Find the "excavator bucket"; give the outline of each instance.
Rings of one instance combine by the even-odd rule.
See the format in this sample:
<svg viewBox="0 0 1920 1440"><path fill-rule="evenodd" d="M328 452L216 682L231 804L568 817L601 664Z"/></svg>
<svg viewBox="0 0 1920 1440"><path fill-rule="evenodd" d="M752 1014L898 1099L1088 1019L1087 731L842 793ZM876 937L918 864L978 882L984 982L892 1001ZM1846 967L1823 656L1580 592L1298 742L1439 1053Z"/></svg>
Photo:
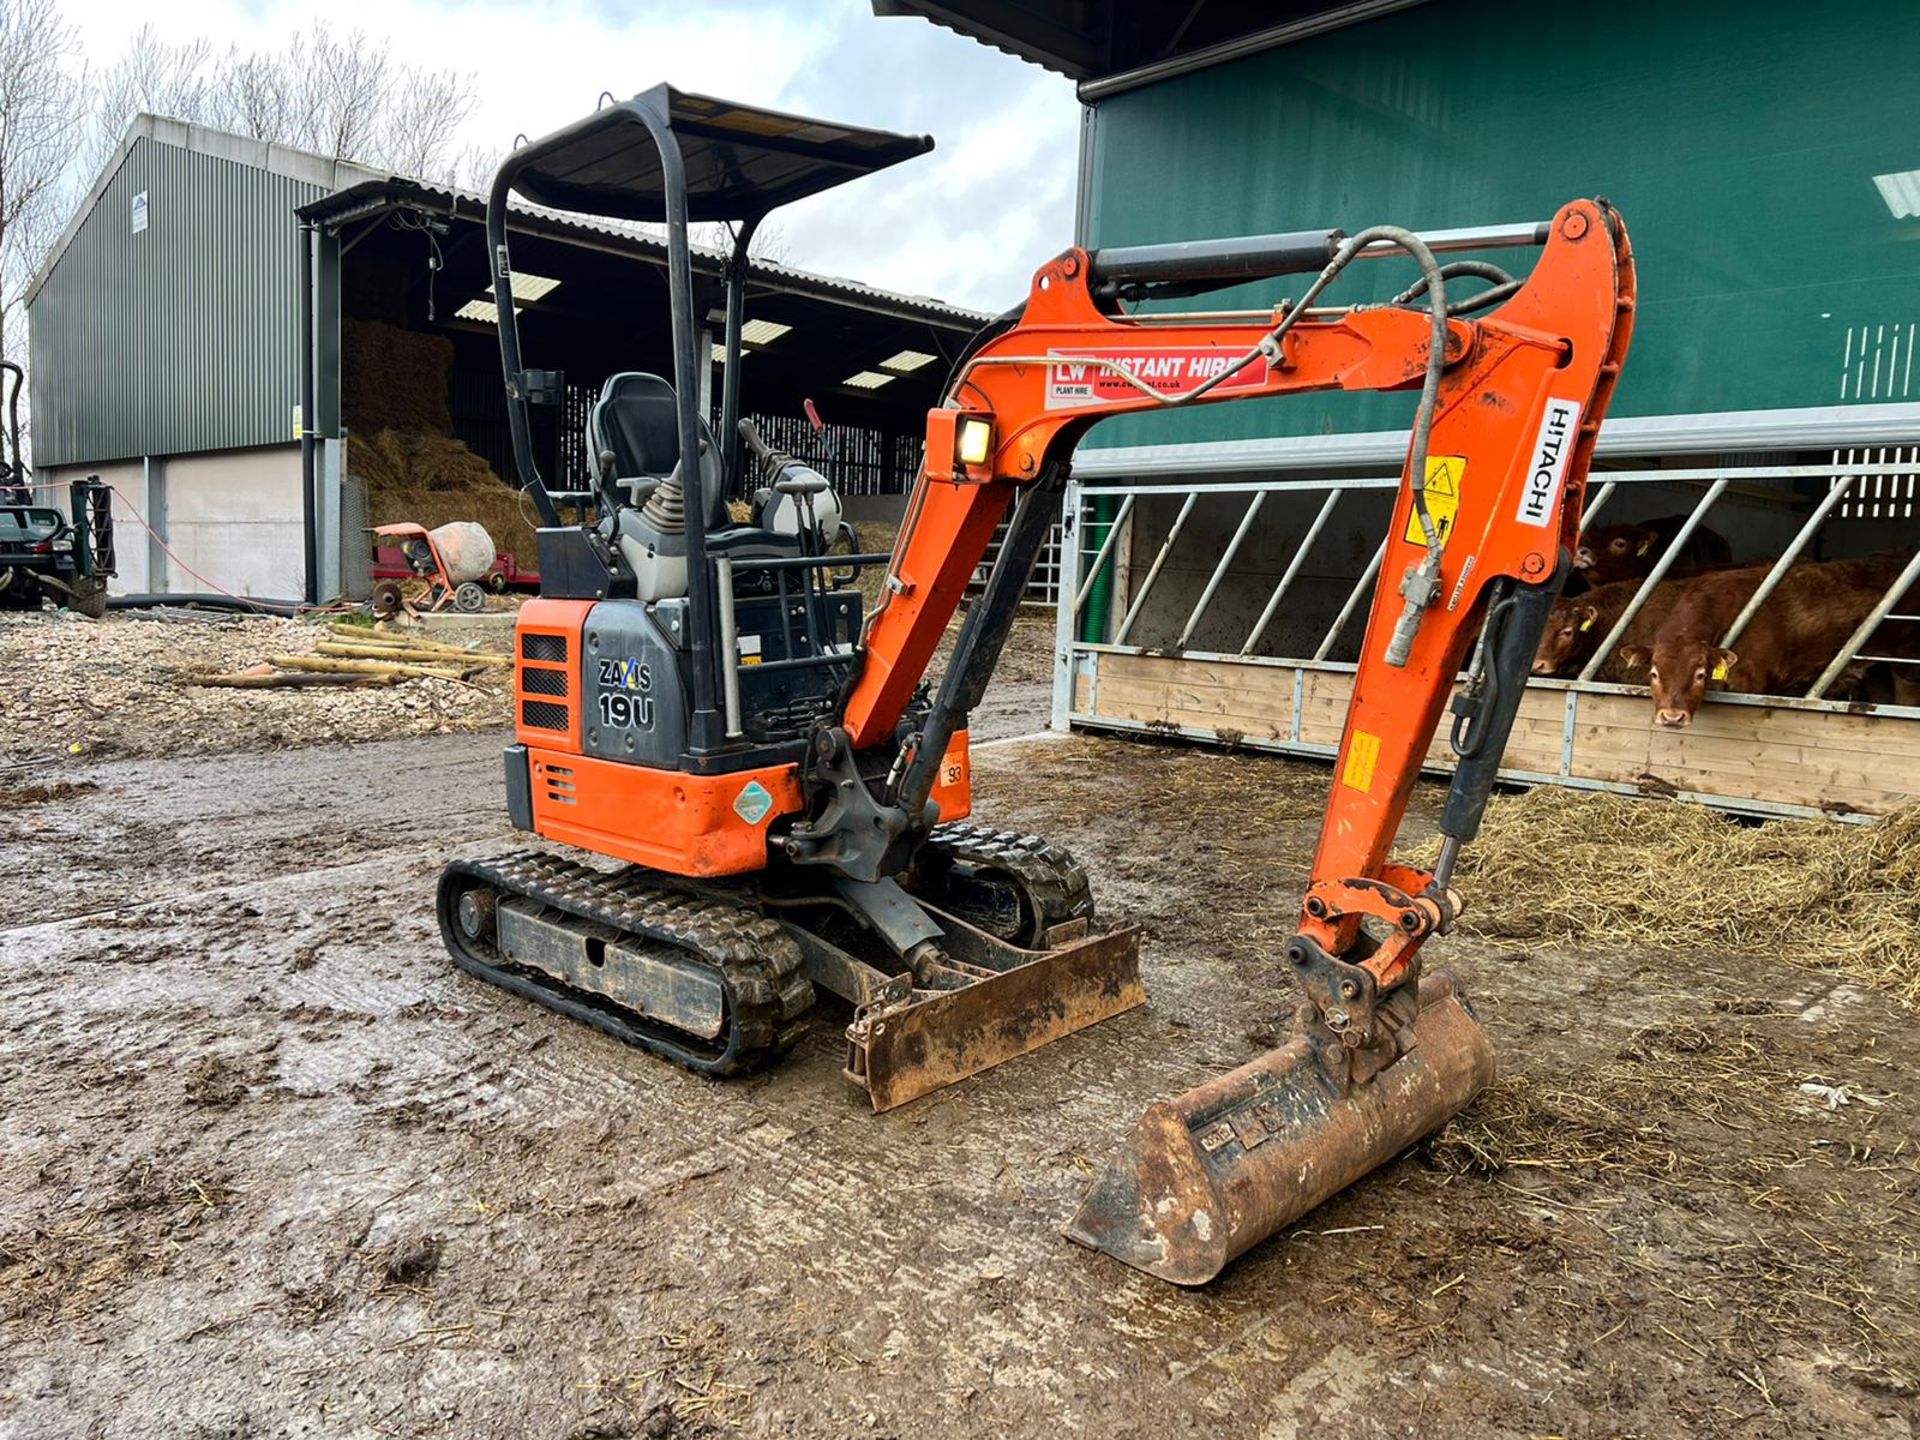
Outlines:
<svg viewBox="0 0 1920 1440"><path fill-rule="evenodd" d="M1145 1003L1146 995L1139 974L1139 927L1126 927L1095 935L1086 934L1084 920L1070 928L1070 936L1051 934L1047 951L1024 951L935 910L970 979L954 988L912 991L910 998L864 1010L849 1029L848 1076L868 1091L875 1112L889 1110Z"/></svg>
<svg viewBox="0 0 1920 1440"><path fill-rule="evenodd" d="M1236 1258L1445 1123L1493 1080L1495 1062L1488 1038L1446 975L1422 979L1412 1048L1365 1083L1350 1082L1337 1038L1305 1034L1198 1088L1150 1107L1133 1137L1093 1186L1065 1232L1070 1238L1171 1283L1193 1286L1208 1283Z"/></svg>

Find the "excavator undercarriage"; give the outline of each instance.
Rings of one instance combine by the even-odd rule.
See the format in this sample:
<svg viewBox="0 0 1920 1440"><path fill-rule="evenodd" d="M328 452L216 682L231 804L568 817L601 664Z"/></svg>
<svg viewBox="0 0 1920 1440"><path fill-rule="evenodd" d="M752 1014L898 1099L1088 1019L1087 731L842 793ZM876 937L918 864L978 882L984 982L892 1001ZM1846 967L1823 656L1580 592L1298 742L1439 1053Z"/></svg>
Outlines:
<svg viewBox="0 0 1920 1440"><path fill-rule="evenodd" d="M901 890L940 923L943 945L911 962L876 952L874 924L859 904L781 883L777 872L744 882L686 880L635 866L609 872L541 851L452 864L442 873L437 908L443 939L460 968L698 1073L730 1077L775 1059L795 1042L819 988L854 1006L845 1070L883 1111L1145 1002L1134 927L1091 933L1092 903L1086 875L1065 851L1036 837L956 822L933 831Z"/></svg>

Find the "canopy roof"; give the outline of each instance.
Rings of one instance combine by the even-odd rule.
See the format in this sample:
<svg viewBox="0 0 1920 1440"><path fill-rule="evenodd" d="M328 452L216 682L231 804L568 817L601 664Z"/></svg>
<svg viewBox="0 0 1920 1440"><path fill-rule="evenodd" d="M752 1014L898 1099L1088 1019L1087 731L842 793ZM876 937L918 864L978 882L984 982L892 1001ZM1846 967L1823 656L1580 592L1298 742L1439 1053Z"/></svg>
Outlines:
<svg viewBox="0 0 1920 1440"><path fill-rule="evenodd" d="M773 209L931 151L933 139L827 122L683 92L662 84L521 148L505 162L514 190L538 204L565 211L652 222L666 220L666 175L652 129L657 125L677 140L684 161L690 221L738 221L763 216Z"/></svg>

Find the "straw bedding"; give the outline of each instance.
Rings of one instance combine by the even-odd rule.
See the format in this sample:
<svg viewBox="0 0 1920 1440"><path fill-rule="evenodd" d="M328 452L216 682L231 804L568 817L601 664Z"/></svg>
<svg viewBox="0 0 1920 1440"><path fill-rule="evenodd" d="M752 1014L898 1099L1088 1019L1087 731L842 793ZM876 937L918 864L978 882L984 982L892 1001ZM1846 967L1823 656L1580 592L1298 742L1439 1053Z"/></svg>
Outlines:
<svg viewBox="0 0 1920 1440"><path fill-rule="evenodd" d="M1748 824L1698 806L1544 788L1493 801L1481 837L1465 851L1457 874L1475 899L1462 925L1484 936L1508 939L1561 939L1667 948L1711 942L1739 951L1771 953L1889 990L1906 1006L1920 1010L1920 803L1863 826L1816 820Z"/></svg>

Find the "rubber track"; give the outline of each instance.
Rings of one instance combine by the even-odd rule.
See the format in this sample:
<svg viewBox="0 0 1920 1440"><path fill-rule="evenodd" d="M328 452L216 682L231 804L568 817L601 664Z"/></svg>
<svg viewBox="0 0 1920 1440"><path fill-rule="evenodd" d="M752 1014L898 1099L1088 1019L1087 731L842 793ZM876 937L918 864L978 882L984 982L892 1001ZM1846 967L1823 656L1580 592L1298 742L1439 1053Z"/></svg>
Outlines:
<svg viewBox="0 0 1920 1440"><path fill-rule="evenodd" d="M441 875L438 910L443 937L456 964L467 971L697 1072L717 1076L738 1074L778 1056L798 1039L800 1017L814 1004L814 987L801 973L802 953L781 926L752 907L727 898L670 888L639 868L603 873L550 853L528 851L489 861L456 861ZM721 1046L537 976L539 971L500 963L497 953L476 953L458 930L453 911L459 892L476 887L467 880L495 889L501 899L523 897L585 921L672 945L722 973L730 1025Z"/></svg>
<svg viewBox="0 0 1920 1440"><path fill-rule="evenodd" d="M1035 835L999 830L964 821L937 825L926 844L952 859L1010 875L1027 895L1042 931L1066 921L1093 917L1094 905L1088 876L1066 849ZM1037 945L1038 935L1029 938Z"/></svg>

